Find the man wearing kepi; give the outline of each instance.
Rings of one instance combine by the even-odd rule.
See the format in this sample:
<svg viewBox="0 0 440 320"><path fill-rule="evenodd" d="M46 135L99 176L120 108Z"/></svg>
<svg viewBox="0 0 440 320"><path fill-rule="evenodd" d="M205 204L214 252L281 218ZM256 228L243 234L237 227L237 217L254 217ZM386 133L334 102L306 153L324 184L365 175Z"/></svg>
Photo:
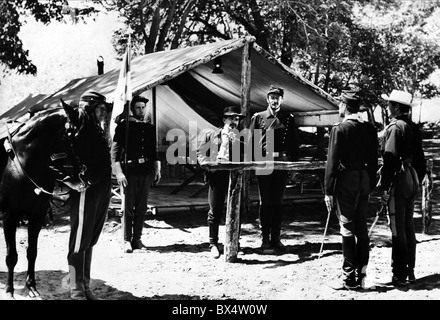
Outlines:
<svg viewBox="0 0 440 320"><path fill-rule="evenodd" d="M292 161L297 160L298 155L297 150L297 138L293 115L281 109L284 96L284 89L274 86L270 86L266 96L268 106L266 110L254 114L251 119L250 129L253 145L253 160L258 161ZM260 201L259 212L262 235L262 242L261 249L265 252L269 250L285 251L285 246L280 240L282 220L282 203L288 179L288 170L273 170L268 174L262 174L256 171L258 184ZM262 156L260 159L258 155Z"/></svg>
<svg viewBox="0 0 440 320"><path fill-rule="evenodd" d="M213 130L207 131L197 151L198 162L203 169L208 162L241 161L241 148L235 148L236 144L241 145L240 141L237 136L240 120L244 118L238 107L232 106L225 108L223 112L223 127ZM207 220L209 231L209 244L212 257L216 259L220 257L220 251L218 245L219 224L224 214L224 205L228 193L230 172L227 170L217 170L215 171L207 171L205 174L209 187L208 192L208 198L209 208ZM234 156L233 152L237 152Z"/></svg>
<svg viewBox="0 0 440 320"><path fill-rule="evenodd" d="M93 150L97 155L103 155L96 159L95 163L89 165L87 172L92 172L95 174L84 177L86 181L85 186L63 182L73 189L69 196L70 215L70 227L69 250L67 258L69 267L70 297L74 300L95 300L97 299L92 292L90 285L91 266L93 249L99 238L106 218L111 195L111 162L105 124L106 124L107 116L111 108L111 104L107 103L105 96L93 91L87 91L80 97L79 108L83 108L99 129L102 136L102 143Z"/></svg>
<svg viewBox="0 0 440 320"><path fill-rule="evenodd" d="M361 102L357 90L344 90L342 94L339 109L343 121L334 125L330 133L325 175L325 200L329 214L335 204L340 226L340 232L342 236L342 251L343 255L342 274L342 287L349 290L365 286L366 271L369 260L369 240L367 226L367 217L369 209L369 197L376 184L376 174L378 167L378 141L376 129L372 124L363 120L358 113Z"/></svg>
<svg viewBox="0 0 440 320"><path fill-rule="evenodd" d="M414 202L419 189L419 183L423 180L426 170L426 164L422 144L421 132L415 123L410 120L409 115L412 97L410 93L393 89L389 97L383 93L382 98L388 101L388 111L392 122L385 129L381 143L381 151L383 159L383 165L380 171L380 188L383 192L382 199L388 206L388 215L392 236L392 283L396 286L403 286L416 280L414 273L416 257L416 241L413 218L414 212Z"/></svg>
<svg viewBox="0 0 440 320"><path fill-rule="evenodd" d="M133 114L128 117L128 122L123 118L115 129L111 151L111 155L113 171L120 186L124 188L125 202L125 207L123 211L123 221L124 253L130 253L134 250L145 250L146 248L141 239L144 222L145 214L148 208L147 203L149 193L152 182L159 183L161 176L161 164L157 157L156 134L156 128L150 123L145 121L147 98L138 95L133 98L130 104L130 109ZM128 133L128 139L125 138Z"/></svg>

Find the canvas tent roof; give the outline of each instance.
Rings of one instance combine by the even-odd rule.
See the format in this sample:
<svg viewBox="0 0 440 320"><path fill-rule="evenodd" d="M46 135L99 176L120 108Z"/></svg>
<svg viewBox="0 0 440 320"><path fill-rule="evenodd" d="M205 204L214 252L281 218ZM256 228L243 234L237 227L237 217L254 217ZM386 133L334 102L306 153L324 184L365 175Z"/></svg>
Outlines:
<svg viewBox="0 0 440 320"><path fill-rule="evenodd" d="M133 94L145 94L152 100L151 89L156 87L156 120L161 140L169 129L180 127L187 131L188 121L196 121L199 128L217 126L224 107L231 105L241 106L241 76L243 47L250 42L251 74L250 113L267 108L266 93L270 85L276 85L285 88L284 107L293 112L329 111L334 113L337 108L337 101L316 86L299 76L288 67L275 60L272 56L255 44L253 38L240 38L190 47L153 53L137 57L131 61L131 79ZM84 91L92 89L105 95L109 101L113 101L119 75L119 69L113 69L105 74L72 80L61 89L34 105L24 101L4 114L0 118L16 119L26 113L24 104L31 108L44 109L58 106L61 98L70 103L78 101L80 96ZM213 59L221 56L223 74L212 74ZM334 121L325 125L331 125Z"/></svg>

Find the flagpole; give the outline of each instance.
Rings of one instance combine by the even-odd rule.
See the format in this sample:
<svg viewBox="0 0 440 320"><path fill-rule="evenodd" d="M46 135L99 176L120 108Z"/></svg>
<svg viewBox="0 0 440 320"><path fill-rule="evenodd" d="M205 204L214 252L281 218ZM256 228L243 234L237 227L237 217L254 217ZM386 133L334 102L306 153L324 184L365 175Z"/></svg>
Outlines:
<svg viewBox="0 0 440 320"><path fill-rule="evenodd" d="M131 84L129 83L131 79L131 62L127 60L131 59L131 35L132 31L129 26L127 32L128 32L127 51L127 59L126 63L127 73L127 78L125 83L126 101L127 108L124 108L125 112L125 133L124 156L124 160L125 172L128 172L128 160L127 156L128 146L128 129L129 125L128 119L130 116L130 103L132 98L131 95ZM130 89L130 95L128 93Z"/></svg>
<svg viewBox="0 0 440 320"><path fill-rule="evenodd" d="M125 86L126 100L124 105L125 117L125 124L126 122L125 131L124 156L124 169L126 174L128 174L128 152L129 130L129 123L130 103L132 99L131 86L131 36L132 30L129 26L128 31L128 39L126 51L126 70L127 72ZM122 196L124 197L123 204L124 204L123 209L124 217L127 212L127 192L124 192ZM125 104L127 106L125 109ZM125 218L122 219L125 221Z"/></svg>

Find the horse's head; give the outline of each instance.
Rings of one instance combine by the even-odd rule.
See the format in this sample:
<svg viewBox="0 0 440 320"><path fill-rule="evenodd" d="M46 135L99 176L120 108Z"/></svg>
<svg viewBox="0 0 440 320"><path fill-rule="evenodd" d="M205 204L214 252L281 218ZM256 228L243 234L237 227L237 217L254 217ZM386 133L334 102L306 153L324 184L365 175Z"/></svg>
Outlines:
<svg viewBox="0 0 440 320"><path fill-rule="evenodd" d="M74 134L72 135L78 136L82 129L86 121L85 116L87 115L83 112L80 113L79 109L75 109L75 108L68 104L61 98L61 104L67 116L66 129L67 134L69 135Z"/></svg>

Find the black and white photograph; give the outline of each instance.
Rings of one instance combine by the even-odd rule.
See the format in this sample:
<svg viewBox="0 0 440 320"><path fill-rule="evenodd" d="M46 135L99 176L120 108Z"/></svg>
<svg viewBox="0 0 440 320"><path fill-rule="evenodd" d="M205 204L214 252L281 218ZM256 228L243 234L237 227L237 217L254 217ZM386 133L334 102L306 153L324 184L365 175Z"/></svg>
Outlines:
<svg viewBox="0 0 440 320"><path fill-rule="evenodd" d="M440 300L440 0L268 0L233 1L227 0L45 0L10 0L0 2L0 225L0 300L138 300L152 306L161 317L188 316L192 318L231 316L272 317L293 308L294 301L330 301Z"/></svg>

